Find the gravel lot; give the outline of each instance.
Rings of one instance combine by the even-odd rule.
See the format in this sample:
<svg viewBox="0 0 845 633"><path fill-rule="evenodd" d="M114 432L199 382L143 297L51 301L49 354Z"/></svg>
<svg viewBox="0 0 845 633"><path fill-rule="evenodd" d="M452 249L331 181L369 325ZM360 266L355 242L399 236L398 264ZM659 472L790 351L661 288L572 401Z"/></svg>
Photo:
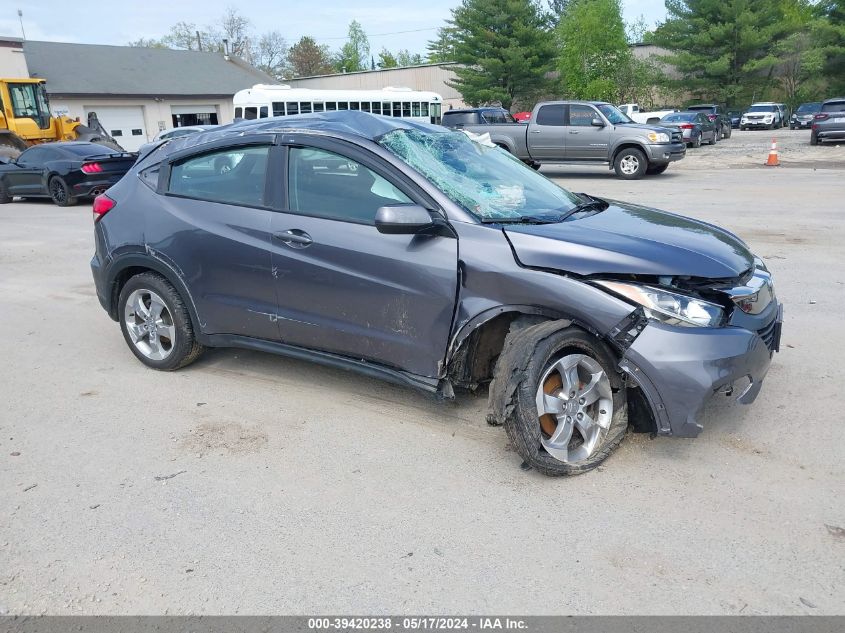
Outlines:
<svg viewBox="0 0 845 633"><path fill-rule="evenodd" d="M845 146L809 148L808 132L777 131L785 168L749 168L765 161L771 134L741 131L714 148L700 148L661 176L636 182L619 181L602 169L543 168L570 189L666 208L727 226L745 238L769 263L786 310L783 345L756 404L745 408L720 400L709 410L703 435L694 441L632 435L600 470L572 479L552 479L521 470L502 430L484 424L485 395L461 395L453 405L368 378L260 353L215 349L188 369L172 374L152 372L137 362L96 300L88 264L92 249L90 210L85 205L65 210L37 201L0 206L0 312L2 319L0 382L0 613L100 614L217 613L364 613L845 614L845 521L842 423L845 335L842 327Z"/></svg>

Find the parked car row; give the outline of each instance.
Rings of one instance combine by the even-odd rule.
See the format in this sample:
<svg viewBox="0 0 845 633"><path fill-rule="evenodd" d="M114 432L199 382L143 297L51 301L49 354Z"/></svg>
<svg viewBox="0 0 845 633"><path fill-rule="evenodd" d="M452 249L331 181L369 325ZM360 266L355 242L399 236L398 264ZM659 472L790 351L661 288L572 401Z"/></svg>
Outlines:
<svg viewBox="0 0 845 633"><path fill-rule="evenodd" d="M699 111L686 111L666 115L658 122L662 126L677 129L683 134L683 141L688 146L698 148L704 143L714 145L721 139L721 126L718 121L711 121L707 115Z"/></svg>

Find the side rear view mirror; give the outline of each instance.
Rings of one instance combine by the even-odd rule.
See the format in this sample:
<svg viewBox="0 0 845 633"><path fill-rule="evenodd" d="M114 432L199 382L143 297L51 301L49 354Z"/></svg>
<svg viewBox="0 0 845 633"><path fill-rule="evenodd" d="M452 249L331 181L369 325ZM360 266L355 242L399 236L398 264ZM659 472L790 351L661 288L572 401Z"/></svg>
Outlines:
<svg viewBox="0 0 845 633"><path fill-rule="evenodd" d="M434 227L435 223L429 211L421 205L397 205L379 207L375 217L375 226L380 233L387 234L415 234Z"/></svg>
<svg viewBox="0 0 845 633"><path fill-rule="evenodd" d="M591 125L595 127L604 127L605 125L603 121L601 119L597 118L593 118L591 122Z"/></svg>

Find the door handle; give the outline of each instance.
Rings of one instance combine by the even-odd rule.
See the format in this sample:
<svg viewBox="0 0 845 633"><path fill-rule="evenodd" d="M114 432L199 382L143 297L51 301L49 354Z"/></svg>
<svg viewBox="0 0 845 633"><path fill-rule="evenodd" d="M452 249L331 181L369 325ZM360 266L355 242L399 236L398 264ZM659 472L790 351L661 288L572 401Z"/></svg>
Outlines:
<svg viewBox="0 0 845 633"><path fill-rule="evenodd" d="M293 229L280 232L274 233L273 237L289 246L296 248L303 248L313 243L312 237L305 232L298 229Z"/></svg>
<svg viewBox="0 0 845 633"><path fill-rule="evenodd" d="M577 134L580 132L577 130L569 130L569 134Z"/></svg>
<svg viewBox="0 0 845 633"><path fill-rule="evenodd" d="M530 134L531 133L533 134L537 134L541 133L541 130L531 130Z"/></svg>

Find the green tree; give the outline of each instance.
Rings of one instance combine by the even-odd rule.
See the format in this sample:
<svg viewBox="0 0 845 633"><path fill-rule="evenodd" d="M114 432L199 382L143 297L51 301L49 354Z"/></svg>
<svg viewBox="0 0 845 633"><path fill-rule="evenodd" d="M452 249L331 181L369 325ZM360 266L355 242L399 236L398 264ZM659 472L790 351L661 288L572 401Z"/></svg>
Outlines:
<svg viewBox="0 0 845 633"><path fill-rule="evenodd" d="M633 78L633 57L629 49L625 25L621 15L621 0L571 0L564 18L557 27L561 49L558 61L562 86L566 94L571 98L619 101L624 88L619 79L626 76L630 82Z"/></svg>
<svg viewBox="0 0 845 633"><path fill-rule="evenodd" d="M399 65L395 56L389 51L384 47L379 54L378 68L393 68Z"/></svg>
<svg viewBox="0 0 845 633"><path fill-rule="evenodd" d="M456 30L451 21L447 21L447 25L438 29L436 39L429 41L427 45L427 61L430 63L437 63L450 62L454 61L455 53Z"/></svg>
<svg viewBox="0 0 845 633"><path fill-rule="evenodd" d="M818 20L815 24L814 34L816 43L820 48L824 57L823 74L829 81L829 91L838 95L845 93L845 0L822 0L815 8L815 14Z"/></svg>
<svg viewBox="0 0 845 633"><path fill-rule="evenodd" d="M369 68L370 47L368 39L361 25L357 20L353 20L349 25L347 41L340 50L335 60L335 66L338 71L343 72L353 72L365 70Z"/></svg>
<svg viewBox="0 0 845 633"><path fill-rule="evenodd" d="M462 65L455 68L457 78L451 85L459 91L466 102L473 105L499 102L506 109L516 100L529 99L542 90L548 83L546 76L551 69L554 52L553 38L548 26L548 18L532 0L462 0L461 5L452 10L452 24L454 28L454 60Z"/></svg>
<svg viewBox="0 0 845 633"><path fill-rule="evenodd" d="M403 67L419 65L425 63L421 55L417 53L412 53L407 49L401 49L396 55L396 60L399 66Z"/></svg>
<svg viewBox="0 0 845 633"><path fill-rule="evenodd" d="M324 75L334 71L328 47L318 45L312 37L304 36L288 50L287 58L291 74L296 77Z"/></svg>
<svg viewBox="0 0 845 633"><path fill-rule="evenodd" d="M671 51L664 59L684 76L676 84L690 90L696 97L727 104L735 104L762 97L775 83L774 79L779 60L776 53L778 45L793 32L794 27L785 14L787 6L797 0L666 0L667 18L655 31L652 42Z"/></svg>

